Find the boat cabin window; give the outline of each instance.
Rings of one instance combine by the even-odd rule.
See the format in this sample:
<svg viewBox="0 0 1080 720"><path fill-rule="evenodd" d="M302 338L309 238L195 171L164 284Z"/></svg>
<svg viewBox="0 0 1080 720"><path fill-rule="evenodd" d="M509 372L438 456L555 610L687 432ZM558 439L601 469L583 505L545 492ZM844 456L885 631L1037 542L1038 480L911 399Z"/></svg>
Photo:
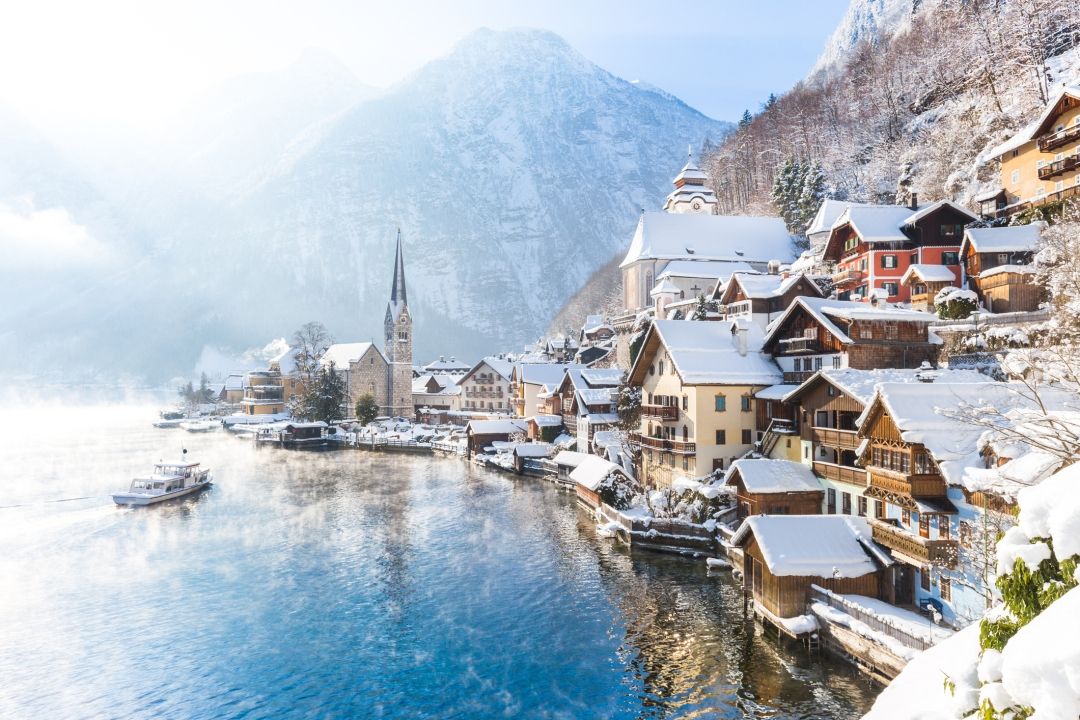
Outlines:
<svg viewBox="0 0 1080 720"><path fill-rule="evenodd" d="M132 485L132 489L137 490L146 488L146 483L142 481L135 481Z"/></svg>
<svg viewBox="0 0 1080 720"><path fill-rule="evenodd" d="M162 483L164 482L154 482L153 485L153 489L162 489L164 484Z"/></svg>

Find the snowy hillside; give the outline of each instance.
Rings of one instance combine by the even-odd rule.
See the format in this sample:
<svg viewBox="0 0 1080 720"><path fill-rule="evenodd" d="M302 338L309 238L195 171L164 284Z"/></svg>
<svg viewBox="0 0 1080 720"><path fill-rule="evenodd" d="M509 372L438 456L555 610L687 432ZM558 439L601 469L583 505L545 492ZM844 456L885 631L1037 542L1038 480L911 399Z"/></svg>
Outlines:
<svg viewBox="0 0 1080 720"><path fill-rule="evenodd" d="M533 340L588 277L625 245L641 208L657 209L685 155L687 144L720 139L731 126L707 118L666 93L624 81L597 67L551 33L528 30L499 32L480 30L464 39L449 55L429 64L387 91L373 96L326 56L308 57L295 69L239 81L196 104L153 163L144 183L115 196L142 250L104 268L88 268L76 284L85 298L72 304L57 286L31 304L4 294L4 314L13 337L47 357L93 369L114 364L135 373L168 375L189 370L205 345L238 352L290 333L303 322L319 318L339 340L381 338L395 227L401 226L418 355L451 354L471 358ZM136 329L140 342L122 343ZM11 370L18 359L0 360Z"/></svg>
<svg viewBox="0 0 1080 720"><path fill-rule="evenodd" d="M912 17L928 3L923 0L851 0L848 10L828 41L822 54L809 75L813 76L828 71L848 59L852 50L864 42L876 46L884 40L908 26Z"/></svg>

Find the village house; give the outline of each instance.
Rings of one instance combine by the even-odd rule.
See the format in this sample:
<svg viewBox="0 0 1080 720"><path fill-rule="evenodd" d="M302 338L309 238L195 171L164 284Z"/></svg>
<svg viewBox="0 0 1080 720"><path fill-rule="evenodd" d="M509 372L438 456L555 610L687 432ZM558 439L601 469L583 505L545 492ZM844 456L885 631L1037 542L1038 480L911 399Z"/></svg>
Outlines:
<svg viewBox="0 0 1080 720"><path fill-rule="evenodd" d="M576 497L579 503L589 510L595 510L599 508L602 502L600 494L602 484L609 478L616 475L623 481L628 480L628 475L622 467L595 455L590 455L579 461L569 474L570 480L574 483Z"/></svg>
<svg viewBox="0 0 1080 720"><path fill-rule="evenodd" d="M801 383L818 370L825 368L917 368L924 362L935 363L939 352L940 341L930 335L929 324L935 320L934 316L926 313L892 307L878 301L866 303L811 297L797 297L781 317L772 324L763 342L763 350L772 355L783 370L783 383Z"/></svg>
<svg viewBox="0 0 1080 720"><path fill-rule="evenodd" d="M809 515L820 514L824 492L812 470L802 463L785 460L759 459L741 459L734 461L727 473L724 483L735 488L737 501L737 518L742 519L752 515Z"/></svg>
<svg viewBox="0 0 1080 720"><path fill-rule="evenodd" d="M496 442L510 442L512 438L520 436L524 437L528 430L528 425L524 420L515 418L472 420L466 424L467 450L469 456L482 454Z"/></svg>
<svg viewBox="0 0 1080 720"><path fill-rule="evenodd" d="M462 387L458 384L459 376L441 373L425 373L413 380L413 397L414 413L416 417L420 417L427 412L434 411L442 411L455 412L461 409Z"/></svg>
<svg viewBox="0 0 1080 720"><path fill-rule="evenodd" d="M509 414L511 410L511 381L513 366L511 362L500 357L490 356L484 358L468 370L458 381L461 390L460 407L465 410L483 410Z"/></svg>
<svg viewBox="0 0 1080 720"><path fill-rule="evenodd" d="M1036 310L1045 296L1045 291L1036 281L1033 260L1041 239L1042 222L1027 225L966 229L961 249L961 256L969 290L977 294L982 305L992 313L1003 313Z"/></svg>
<svg viewBox="0 0 1080 720"><path fill-rule="evenodd" d="M241 403L242 412L246 415L276 415L284 413L286 408L282 375L281 371L272 365L269 369L248 372L245 379L244 388L244 394Z"/></svg>
<svg viewBox="0 0 1080 720"><path fill-rule="evenodd" d="M241 403L244 397L244 375L239 373L228 374L217 395L217 399L221 402L228 404L235 405Z"/></svg>
<svg viewBox="0 0 1080 720"><path fill-rule="evenodd" d="M888 569L893 563L887 552L872 540L869 525L864 518L818 515L755 515L745 519L730 541L731 545L742 549L743 581L753 600L755 614L791 634L800 635L814 629L817 625L791 621L806 616L812 584L837 593L845 593L886 600L889 583Z"/></svg>
<svg viewBox="0 0 1080 720"><path fill-rule="evenodd" d="M978 196L985 217L1005 217L1048 203L1080 195L1080 86L1062 86L1054 90L1040 117L1005 142L990 151L989 159L1000 158L1000 185Z"/></svg>
<svg viewBox="0 0 1080 720"><path fill-rule="evenodd" d="M619 423L616 411L617 389L621 382L623 373L618 369L585 369L567 369L562 380L553 394L553 401L548 410L560 415L568 433L577 437L577 447L584 450L590 448L592 439L596 432L609 429Z"/></svg>
<svg viewBox="0 0 1080 720"><path fill-rule="evenodd" d="M910 265L938 265L947 267L952 273L956 285L960 282L959 250L965 225L979 219L976 215L948 201L941 201L919 207L913 195L912 206L853 205L836 219L823 252L823 260L836 264L832 278L837 298L868 300L873 295L892 302L909 302L911 289L900 283Z"/></svg>
<svg viewBox="0 0 1080 720"><path fill-rule="evenodd" d="M438 360L434 361L423 366L420 370L420 374L433 374L446 375L458 377L462 376L472 368L471 364L456 360L455 356L447 359L441 355Z"/></svg>
<svg viewBox="0 0 1080 720"><path fill-rule="evenodd" d="M746 318L765 330L770 323L787 309L797 296L822 297L821 288L804 274L771 273L765 274L739 272L732 275L726 283L717 283L711 296L723 307L725 320Z"/></svg>
<svg viewBox="0 0 1080 720"><path fill-rule="evenodd" d="M782 401L794 419L798 459L812 469L824 489L822 513L880 517L884 510L881 500L866 496L867 470L859 464L858 452L862 441L858 436L858 421L874 394L875 385L885 382L922 383L929 382L962 383L987 383L991 379L973 370L938 370L927 367L918 369L822 369L784 396Z"/></svg>
<svg viewBox="0 0 1080 720"><path fill-rule="evenodd" d="M674 478L702 476L725 467L754 447L755 420L752 397L757 390L777 383L781 376L777 366L751 342L747 325L738 323L657 320L650 326L629 376L629 383L642 389L640 429L630 440L641 448L639 480L648 487L669 487Z"/></svg>
<svg viewBox="0 0 1080 720"><path fill-rule="evenodd" d="M909 266L900 280L901 286L909 299L909 306L913 309L928 312L935 312L935 298L939 291L947 287L959 287L959 282L953 270L949 266L917 263Z"/></svg>
<svg viewBox="0 0 1080 720"><path fill-rule="evenodd" d="M514 413L518 418L547 413L552 409L548 401L561 382L564 374L568 369L581 369L583 366L567 363L515 363L511 372L511 399Z"/></svg>

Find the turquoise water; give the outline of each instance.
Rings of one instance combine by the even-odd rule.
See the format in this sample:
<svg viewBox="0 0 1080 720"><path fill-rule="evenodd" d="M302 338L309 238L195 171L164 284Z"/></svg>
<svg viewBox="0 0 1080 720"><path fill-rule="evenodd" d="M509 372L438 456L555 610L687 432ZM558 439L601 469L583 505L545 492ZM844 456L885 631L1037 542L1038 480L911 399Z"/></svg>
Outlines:
<svg viewBox="0 0 1080 720"><path fill-rule="evenodd" d="M152 429L149 407L69 410L63 427L40 431L55 409L28 410L2 429L11 440L0 447L0 674L0 716L18 718L448 718L857 717L868 708L876 691L850 667L775 646L742 618L740 590L728 574L709 574L700 562L623 548L596 535L593 524L568 495L537 479L514 480L449 459L377 455L356 451L316 454L254 449L226 434L198 435ZM106 495L159 458L174 458L181 443L215 471L216 487L198 497L148 509L117 509Z"/></svg>

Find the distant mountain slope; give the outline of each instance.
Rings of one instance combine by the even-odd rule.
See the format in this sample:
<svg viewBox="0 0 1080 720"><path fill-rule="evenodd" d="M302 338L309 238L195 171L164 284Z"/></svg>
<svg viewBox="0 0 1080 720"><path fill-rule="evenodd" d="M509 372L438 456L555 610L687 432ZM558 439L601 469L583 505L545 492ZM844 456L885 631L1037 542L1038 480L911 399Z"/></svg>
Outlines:
<svg viewBox="0 0 1080 720"><path fill-rule="evenodd" d="M1004 0L992 3L892 0L852 0L849 12L830 41L816 71L729 137L703 161L725 213L758 213L771 211L770 191L778 169L786 158L795 157L819 162L827 178L829 194L839 199L881 202L906 201L913 192L927 201L946 198L965 203L997 182L997 165L986 152L1032 119L1056 83L1076 80L1080 69L1080 4L1055 0Z"/></svg>
<svg viewBox="0 0 1080 720"><path fill-rule="evenodd" d="M382 316L389 288L395 227L401 226L418 356L450 354L468 358L518 346L541 333L564 302L627 242L640 211L659 205L685 155L686 144L722 139L731 125L709 119L668 94L626 82L597 67L551 33L530 30L480 31L464 39L449 55L431 63L386 92L372 95L325 56L309 58L294 70L242 80L195 106L144 183L130 193L123 210L137 219L143 249L104 273L87 273L80 285L90 299L60 313L36 306L8 305L17 339L52 352L59 345L86 367L113 367L159 378L190 369L205 344L238 351L292 332L301 322L320 318L340 340L381 338Z"/></svg>

